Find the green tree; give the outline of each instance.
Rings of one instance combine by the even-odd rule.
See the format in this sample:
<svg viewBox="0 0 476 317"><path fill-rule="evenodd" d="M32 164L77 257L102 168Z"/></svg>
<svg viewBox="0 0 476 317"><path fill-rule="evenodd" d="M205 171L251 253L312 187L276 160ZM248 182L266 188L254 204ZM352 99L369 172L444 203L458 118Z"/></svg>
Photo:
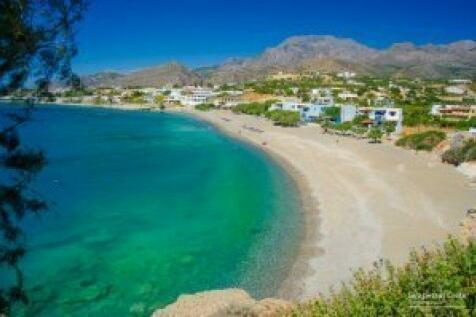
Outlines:
<svg viewBox="0 0 476 317"><path fill-rule="evenodd" d="M383 138L383 133L381 129L377 127L372 127L368 133L368 137L375 143L377 143L381 142L382 136Z"/></svg>
<svg viewBox="0 0 476 317"><path fill-rule="evenodd" d="M266 113L266 117L273 121L275 125L278 125L287 127L291 127L296 126L299 124L300 120L300 116L299 112L292 111L274 110Z"/></svg>
<svg viewBox="0 0 476 317"><path fill-rule="evenodd" d="M338 121L340 116L340 107L327 107L323 109L324 116L328 117L333 121Z"/></svg>
<svg viewBox="0 0 476 317"><path fill-rule="evenodd" d="M55 77L66 81L72 78L71 59L77 53L74 38L75 28L86 8L86 3L82 0L0 0L0 93L10 93L23 86L28 77L37 82L41 93L46 93L50 81ZM47 206L30 188L31 181L36 174L41 171L46 162L44 154L40 151L23 148L17 129L21 125L28 121L31 115L32 104L28 103L22 110L3 111L0 130L0 165L5 176L0 180L0 264L7 274L11 273L11 278L3 279L0 288L0 315L9 315L14 305L27 302L28 298L23 286L23 275L18 264L26 252L20 221L28 214L42 212Z"/></svg>
<svg viewBox="0 0 476 317"><path fill-rule="evenodd" d="M158 95L154 97L154 100L155 104L159 105L161 107L165 106L164 105L165 96L163 95Z"/></svg>
<svg viewBox="0 0 476 317"><path fill-rule="evenodd" d="M391 133L395 132L396 128L396 124L394 122L386 121L383 125L383 130L384 130L387 137L391 135Z"/></svg>

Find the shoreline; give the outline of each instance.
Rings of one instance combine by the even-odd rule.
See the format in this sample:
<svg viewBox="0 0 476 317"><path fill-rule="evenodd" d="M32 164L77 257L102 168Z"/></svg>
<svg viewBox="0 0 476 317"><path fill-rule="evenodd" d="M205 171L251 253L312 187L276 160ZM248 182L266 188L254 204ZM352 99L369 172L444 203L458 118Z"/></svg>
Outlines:
<svg viewBox="0 0 476 317"><path fill-rule="evenodd" d="M464 175L451 166L441 163L434 155L427 153L416 153L387 144L371 144L357 140L321 134L316 126L293 128L277 127L263 118L234 114L228 111L216 110L210 111L178 110L173 112L186 113L206 121L232 137L245 141L266 152L284 168L297 184L303 209L305 231L296 260L276 297L290 300L301 301L340 286L342 282L350 280L352 272L360 268L369 268L377 261L383 258L399 263L406 260L411 249L442 242L448 235L457 233L459 224L467 209L476 203L476 192ZM248 129L258 128L262 133ZM327 154L319 158L322 150ZM333 172L332 168L344 170Z"/></svg>
<svg viewBox="0 0 476 317"><path fill-rule="evenodd" d="M300 245L297 257L280 289L275 292L277 297L295 301L302 301L316 296L320 293L328 293L331 287L338 287L352 277L352 272L360 268L367 268L380 259L388 259L398 264L407 259L410 249L442 242L450 234L456 234L466 211L476 204L476 188L470 186L465 176L452 166L444 164L431 153L420 153L398 148L389 144L371 144L359 140L322 134L317 126L311 125L295 128L284 128L275 126L266 119L219 110L205 112L182 108L164 110L170 113L183 113L207 122L229 136L246 142L264 151L287 171L298 187L304 218L304 238ZM124 110L142 110L129 106L83 105L85 107L99 107Z"/></svg>
<svg viewBox="0 0 476 317"><path fill-rule="evenodd" d="M246 137L241 134L227 129L222 125L206 116L201 115L205 113L193 110L180 109L168 112L186 114L203 121L211 125L229 137L239 140L246 143L267 155L287 173L296 185L299 194L300 208L298 212L302 214L304 227L303 237L299 244L299 250L293 260L293 264L288 269L285 279L283 280L279 289L275 291L274 297L290 300L299 300L302 296L304 292L304 286L303 284L308 276L312 275L313 271L308 262L310 259L319 255L319 250L315 244L316 236L319 237L318 199L313 194L307 179L290 161L278 153L273 151L269 148L265 147L253 140Z"/></svg>

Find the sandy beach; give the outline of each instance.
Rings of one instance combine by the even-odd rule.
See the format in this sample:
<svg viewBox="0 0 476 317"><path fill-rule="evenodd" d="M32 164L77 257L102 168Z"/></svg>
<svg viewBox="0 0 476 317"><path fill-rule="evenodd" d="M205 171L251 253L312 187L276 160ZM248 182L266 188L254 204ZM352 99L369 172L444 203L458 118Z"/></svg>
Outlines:
<svg viewBox="0 0 476 317"><path fill-rule="evenodd" d="M389 144L371 144L364 140L322 134L319 127L313 124L297 128L285 128L274 126L266 119L244 115L237 115L228 111L192 112L192 114L209 122L231 135L252 143L276 157L297 181L303 201L306 225L306 237L302 244L300 255L287 280L277 295L287 299L301 300L315 296L320 292L327 293L330 287L337 287L352 276L352 271L360 267L370 267L374 261L382 258L400 262L406 259L411 248L431 245L442 241L450 234L456 233L467 209L476 204L476 189L453 166L442 164L436 156L401 149Z"/></svg>

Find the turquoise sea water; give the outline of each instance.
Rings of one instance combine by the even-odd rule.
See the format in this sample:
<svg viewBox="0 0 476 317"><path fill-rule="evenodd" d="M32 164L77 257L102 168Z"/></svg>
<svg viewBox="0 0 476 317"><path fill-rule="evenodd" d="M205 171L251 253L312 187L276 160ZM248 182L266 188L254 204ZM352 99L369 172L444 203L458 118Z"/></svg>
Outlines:
<svg viewBox="0 0 476 317"><path fill-rule="evenodd" d="M296 254L302 227L296 186L285 172L265 154L252 147L225 136L210 125L185 115L111 110L107 109L48 106L37 109L32 121L22 129L22 136L30 146L44 149L50 162L33 185L50 204L50 210L45 215L26 220L28 252L22 263L31 302L24 314L31 316L148 316L154 309L173 302L179 294L219 288L240 287L259 297L272 295L279 285Z"/></svg>

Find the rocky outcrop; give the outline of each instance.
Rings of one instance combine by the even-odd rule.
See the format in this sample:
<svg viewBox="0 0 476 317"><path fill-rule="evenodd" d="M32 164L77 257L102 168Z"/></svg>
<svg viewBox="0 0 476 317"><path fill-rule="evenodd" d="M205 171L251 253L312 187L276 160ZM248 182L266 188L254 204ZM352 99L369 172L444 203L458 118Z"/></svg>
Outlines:
<svg viewBox="0 0 476 317"><path fill-rule="evenodd" d="M284 315L292 310L293 304L284 300L267 298L262 300L254 300L246 291L239 289L226 289L224 290L215 290L202 292L191 295L183 295L178 298L176 302L154 312L152 317L181 317L185 316L194 317L230 317L234 316L265 317L279 316Z"/></svg>

